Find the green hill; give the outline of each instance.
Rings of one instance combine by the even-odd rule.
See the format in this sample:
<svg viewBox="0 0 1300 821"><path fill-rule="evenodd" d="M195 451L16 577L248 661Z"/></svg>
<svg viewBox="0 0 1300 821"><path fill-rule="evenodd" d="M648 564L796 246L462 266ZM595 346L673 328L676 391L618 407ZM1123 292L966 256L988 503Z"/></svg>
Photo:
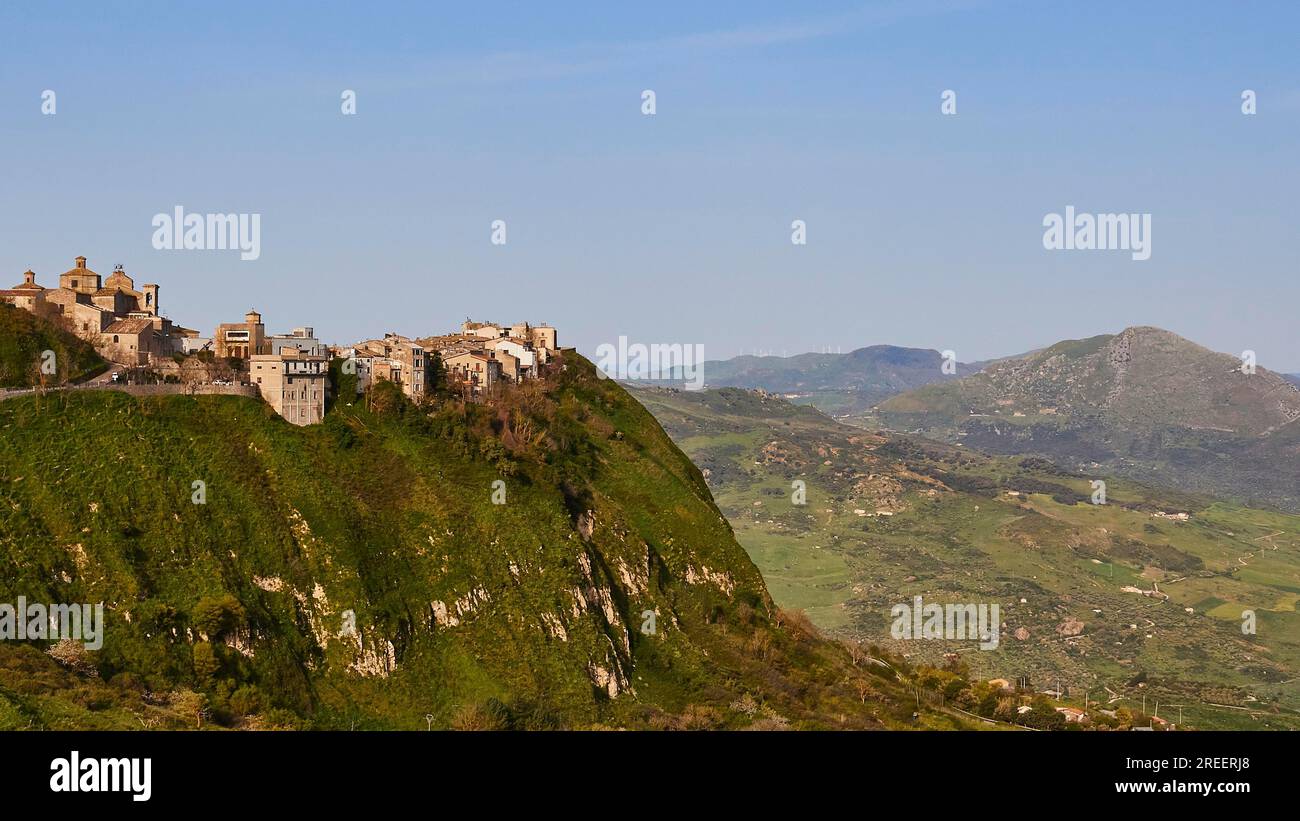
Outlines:
<svg viewBox="0 0 1300 821"><path fill-rule="evenodd" d="M0 601L105 602L107 627L102 649L50 657L47 642L0 642L0 727L88 728L205 726L346 728L751 727L890 727L910 723L912 705L895 678L858 670L842 645L821 639L804 619L774 607L759 572L735 540L700 474L641 406L571 352L557 378L520 387L486 406L449 401L420 410L389 390L331 410L324 425L291 427L258 401L235 397L133 397L103 390L0 401ZM926 713L926 726L955 726L945 715ZM337 375L342 396L352 396L351 378Z"/></svg>
<svg viewBox="0 0 1300 821"><path fill-rule="evenodd" d="M1255 506L1271 506L1300 513L1300 388L1262 366L1247 375L1239 358L1209 350L1159 328L1134 327L1117 334L1061 342L1023 358L994 363L980 373L956 381L927 386L889 398L873 412L852 421L865 427L912 431L996 453L1041 455L1075 471L1116 473L1144 482L1210 494Z"/></svg>
<svg viewBox="0 0 1300 821"><path fill-rule="evenodd" d="M52 321L5 303L0 303L0 388L15 388L30 387L42 383L42 363L50 361L55 372L45 374L44 385L55 385L84 379L103 369L105 364L91 345L64 330ZM46 360L45 351L53 351L53 360Z"/></svg>

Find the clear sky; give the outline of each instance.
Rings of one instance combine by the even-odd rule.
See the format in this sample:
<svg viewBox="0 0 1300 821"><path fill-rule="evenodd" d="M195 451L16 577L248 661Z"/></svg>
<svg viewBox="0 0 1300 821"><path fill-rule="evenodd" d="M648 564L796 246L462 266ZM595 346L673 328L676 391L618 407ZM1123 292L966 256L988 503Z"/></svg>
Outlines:
<svg viewBox="0 0 1300 821"><path fill-rule="evenodd" d="M707 2L609 3L4 3L0 18L0 287L12 286L30 266L47 286L82 253L102 275L121 262L138 282L159 282L164 313L206 333L256 307L274 332L311 324L326 341L347 342L392 331L415 335L446 331L465 318L552 323L562 342L590 354L604 341L703 343L709 359L762 350L794 352L885 343L953 350L966 362L1145 323L1165 327L1221 352L1257 351L1261 366L1300 372L1297 194L1300 180L1300 4L1193 2ZM1126 251L1045 251L1042 218L1070 205L1081 211L1151 213L1152 258L1134 262ZM242 262L237 252L154 250L152 217L180 205L188 211L261 214L261 258ZM791 245L791 220L807 222L807 245ZM944 89L957 92L957 115L939 112ZM507 244L490 243L490 223L506 220ZM1258 114L1242 115L1242 90L1256 91ZM356 116L340 113L343 90L356 90ZM41 114L43 90L56 91L57 114ZM656 114L641 114L643 89L656 91Z"/></svg>

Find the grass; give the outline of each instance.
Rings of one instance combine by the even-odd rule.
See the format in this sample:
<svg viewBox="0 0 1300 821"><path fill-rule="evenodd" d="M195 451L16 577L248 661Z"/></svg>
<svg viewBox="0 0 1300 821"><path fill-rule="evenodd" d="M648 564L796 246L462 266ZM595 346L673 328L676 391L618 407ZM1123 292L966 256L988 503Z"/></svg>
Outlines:
<svg viewBox="0 0 1300 821"><path fill-rule="evenodd" d="M422 409L389 394L332 406L323 425L294 428L257 401L239 397L139 397L95 391L17 398L0 404L0 601L106 602L105 647L89 656L90 673L65 670L35 644L0 643L0 726L12 728L186 726L422 729L436 727L745 727L761 720L796 727L905 727L910 713L902 686L886 682L864 703L850 685L857 674L843 647L797 628L774 606L760 575L711 498L705 479L641 406L574 354L548 382L505 392L488 405L464 405L449 399ZM753 715L730 706L744 696L763 706ZM653 635L641 631L646 612L658 613ZM506 504L491 501L497 481L505 482Z"/></svg>

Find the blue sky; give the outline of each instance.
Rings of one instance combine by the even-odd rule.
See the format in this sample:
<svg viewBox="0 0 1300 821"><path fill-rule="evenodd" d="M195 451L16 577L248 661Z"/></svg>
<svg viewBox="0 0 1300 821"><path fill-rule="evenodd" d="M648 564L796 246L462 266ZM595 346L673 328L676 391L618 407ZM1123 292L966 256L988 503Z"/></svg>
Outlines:
<svg viewBox="0 0 1300 821"><path fill-rule="evenodd" d="M447 330L464 318L548 321L584 353L623 334L642 342L703 343L709 359L762 350L794 352L885 343L951 349L967 362L1139 324L1160 325L1222 352L1256 351L1262 366L1300 372L1296 194L1300 187L1300 7L1293 3L927 2L899 3L607 3L361 4L156 3L7 4L0 13L0 275L15 283L30 266L47 286L82 253L102 275L121 262L138 281L159 282L166 314L205 333L255 306L275 332L312 324L327 341L347 342L392 330L418 336ZM1135 263L1125 251L1044 251L1042 217L1070 204L1081 211L1152 213L1152 259ZM155 251L151 218L180 204L189 212L261 213L261 257L243 262L235 251ZM808 245L790 244L791 220L807 221ZM942 90L957 91L957 116L939 113ZM489 243L492 220L507 221L508 244ZM357 91L357 115L340 114L342 90ZM1242 89L1258 93L1258 114L1241 114ZM641 90L657 92L657 114L641 115ZM41 115L42 90L57 92L57 115Z"/></svg>

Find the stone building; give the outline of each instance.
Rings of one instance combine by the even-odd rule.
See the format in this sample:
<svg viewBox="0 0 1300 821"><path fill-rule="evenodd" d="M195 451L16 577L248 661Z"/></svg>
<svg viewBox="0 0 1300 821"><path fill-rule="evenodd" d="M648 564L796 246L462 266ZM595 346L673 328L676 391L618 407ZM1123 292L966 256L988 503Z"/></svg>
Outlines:
<svg viewBox="0 0 1300 821"><path fill-rule="evenodd" d="M445 354L443 360L450 381L463 387L475 395L493 386L502 379L502 363L485 352L479 351L465 351Z"/></svg>
<svg viewBox="0 0 1300 821"><path fill-rule="evenodd" d="M267 339L261 315L254 310L249 310L242 323L223 323L217 326L213 336L214 354L219 358L249 359L254 356L272 353Z"/></svg>
<svg viewBox="0 0 1300 821"><path fill-rule="evenodd" d="M314 336L314 328L308 327L295 328L288 334L281 334L273 335L267 338L270 348L270 353L277 354L287 348L295 348L305 353L316 355L324 355L328 353L327 346Z"/></svg>
<svg viewBox="0 0 1300 821"><path fill-rule="evenodd" d="M398 384L406 396L414 401L421 401L434 381L432 372L431 358L421 344L401 335L389 333L382 339L370 340L356 344L352 350L358 366L358 376L361 376L363 358L369 360L364 363L366 380L358 379L358 388L362 389L374 379L384 379Z"/></svg>
<svg viewBox="0 0 1300 821"><path fill-rule="evenodd" d="M0 301L8 303L38 315L47 315L47 305L45 297L46 289L35 282L35 273L29 270L24 273L24 281L10 289L0 290Z"/></svg>
<svg viewBox="0 0 1300 821"><path fill-rule="evenodd" d="M324 417L329 375L329 356L304 353L297 348L285 347L277 354L253 354L250 358L250 379L258 388L262 396L280 416L296 426L320 423Z"/></svg>
<svg viewBox="0 0 1300 821"><path fill-rule="evenodd" d="M159 286L155 284L145 284L140 291L135 290L134 281L125 271L121 265L116 266L113 273L102 281L100 275L87 267L87 257L77 256L74 267L59 276L59 289L76 295L75 301L85 304L93 304L121 318L133 313L157 315L161 312L158 303Z"/></svg>
<svg viewBox="0 0 1300 821"><path fill-rule="evenodd" d="M116 320L102 331L100 348L106 357L112 361L127 365L148 365L152 357L165 357L172 353L170 341L156 328L153 319L141 317Z"/></svg>
<svg viewBox="0 0 1300 821"><path fill-rule="evenodd" d="M6 291L0 291L0 298L32 312L60 321L69 331L93 343L111 359L131 365L147 364L151 357L165 357L181 348L180 340L195 333L173 325L160 313L158 285L146 283L137 291L134 281L119 264L107 279L87 267L87 257L77 256L73 268L60 275L58 288L45 288L36 283L36 274L30 270L24 273L24 282ZM143 320L147 327L134 320ZM116 359L120 352L125 358Z"/></svg>

